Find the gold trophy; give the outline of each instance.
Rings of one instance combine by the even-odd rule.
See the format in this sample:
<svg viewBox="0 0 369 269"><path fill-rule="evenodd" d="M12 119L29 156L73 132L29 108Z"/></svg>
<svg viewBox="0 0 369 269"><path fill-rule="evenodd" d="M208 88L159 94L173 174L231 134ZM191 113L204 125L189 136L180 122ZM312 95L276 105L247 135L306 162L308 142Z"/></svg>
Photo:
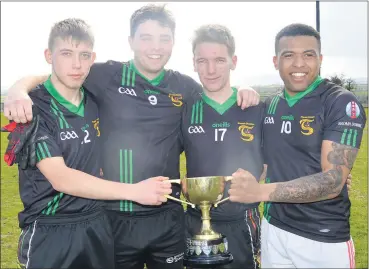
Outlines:
<svg viewBox="0 0 369 269"><path fill-rule="evenodd" d="M202 227L199 233L190 238L185 239L187 247L184 258L184 262L186 266L219 265L227 264L232 262L233 258L231 254L228 250L228 243L225 235L217 233L212 229L210 219L210 210L212 206L216 207L221 203L229 199L229 197L222 200L226 181L231 180L233 177L217 176L212 176L208 177L202 177L168 180L172 183L182 184L182 192L187 201L177 199L168 195L166 197L173 200L188 204L194 208L196 206L201 210L202 220Z"/></svg>

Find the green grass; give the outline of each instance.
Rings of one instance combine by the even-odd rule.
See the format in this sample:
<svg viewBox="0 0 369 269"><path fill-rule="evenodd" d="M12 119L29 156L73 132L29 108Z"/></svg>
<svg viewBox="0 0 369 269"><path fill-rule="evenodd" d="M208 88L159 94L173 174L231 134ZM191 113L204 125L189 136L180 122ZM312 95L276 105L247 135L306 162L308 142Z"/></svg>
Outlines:
<svg viewBox="0 0 369 269"><path fill-rule="evenodd" d="M8 167L4 162L3 158L7 143L7 133L2 133L1 136L1 224L1 268L17 268L17 255L16 251L17 247L19 232L17 214L22 208L22 204L19 198L18 189L17 172L16 167ZM361 149L355 163L355 166L352 172L353 178L352 190L350 194L350 198L352 203L351 212L351 232L355 243L356 255L356 268L368 268L368 221L368 184L367 180L368 162L367 156L368 148L368 144L367 126L365 127ZM185 176L185 159L183 155L181 157L181 177ZM5 125L6 121L1 113L1 126ZM262 213L262 204L259 211Z"/></svg>

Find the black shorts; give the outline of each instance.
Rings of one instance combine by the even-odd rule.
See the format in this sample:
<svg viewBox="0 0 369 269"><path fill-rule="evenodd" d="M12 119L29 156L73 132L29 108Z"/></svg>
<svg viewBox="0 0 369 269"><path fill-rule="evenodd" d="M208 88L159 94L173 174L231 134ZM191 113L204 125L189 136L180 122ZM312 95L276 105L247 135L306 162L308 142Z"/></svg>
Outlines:
<svg viewBox="0 0 369 269"><path fill-rule="evenodd" d="M233 260L230 264L222 266L216 268L238 269L243 268L260 268L260 215L257 207L244 212L244 218L237 220L211 220L213 230L226 236L228 243L229 250L233 256ZM200 231L201 227L201 216L197 214L193 214L187 212L185 217L186 223L186 237L191 237Z"/></svg>
<svg viewBox="0 0 369 269"><path fill-rule="evenodd" d="M114 247L112 230L109 219L105 212L100 209L86 212L79 214L71 214L60 216L42 216L30 225L22 230L19 240L18 247L18 261L21 268L35 268L39 269L44 268L68 268L79 269L83 268L90 269L114 269Z"/></svg>
<svg viewBox="0 0 369 269"><path fill-rule="evenodd" d="M145 262L148 269L183 269L183 258L185 246L185 242L184 237L185 233L184 220L184 209L179 205L174 208L167 209L159 212L152 212L150 216L147 212L140 212L128 214L123 212L115 211L109 211L110 216L115 239L116 269L143 269Z"/></svg>

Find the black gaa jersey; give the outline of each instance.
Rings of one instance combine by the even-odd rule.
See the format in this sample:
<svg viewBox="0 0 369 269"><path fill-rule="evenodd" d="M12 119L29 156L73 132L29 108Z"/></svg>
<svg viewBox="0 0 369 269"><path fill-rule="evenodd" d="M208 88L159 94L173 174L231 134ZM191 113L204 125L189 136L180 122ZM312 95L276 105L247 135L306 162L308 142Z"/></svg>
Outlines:
<svg viewBox="0 0 369 269"><path fill-rule="evenodd" d="M155 80L149 80L139 73L132 62L124 63L109 61L108 63L94 64L84 85L85 89L93 93L98 103L100 115L101 145L101 153L104 176L107 180L133 184L154 176L164 176L174 179L179 178L179 157L182 150L180 135L180 129L183 106L187 99L195 92L199 93L201 87L194 80L175 71L165 70ZM129 201L108 201L108 208L119 211L130 212L158 210L171 206L182 206L177 202L170 201L162 206L145 206ZM174 183L172 196L180 198L180 188Z"/></svg>
<svg viewBox="0 0 369 269"><path fill-rule="evenodd" d="M85 92L83 100L78 107L72 104L62 97L56 90L49 79L42 85L35 89L30 93L30 97L40 113L40 121L36 139L36 150L37 162L47 158L58 157L62 157L68 167L81 171L94 176L99 177L101 165L99 163L98 153L99 119L97 106L89 96ZM31 223L40 215L51 216L56 216L59 214L70 214L81 213L95 208L101 205L102 201L80 198L56 191L49 182L37 168L24 170L19 169L19 177L20 195L25 209L19 213L19 219L20 227L23 228Z"/></svg>
<svg viewBox="0 0 369 269"><path fill-rule="evenodd" d="M204 94L199 98L193 102L187 105L184 113L182 129L186 157L187 177L218 176L231 176L239 167L249 171L258 181L263 171L263 162L261 145L262 139L262 128L263 104L243 110L237 104L237 91L234 89L233 95L223 104L219 104ZM228 220L241 219L245 218L245 210L251 208L256 208L259 203L249 204L234 203L227 200L216 208L212 207L211 214L212 219L223 219ZM223 198L229 197L228 192L231 183L227 183L223 194ZM190 213L195 213L192 208L188 208Z"/></svg>
<svg viewBox="0 0 369 269"><path fill-rule="evenodd" d="M267 101L264 120L264 156L268 165L266 182L283 182L322 172L321 163L321 148L323 139L354 147L359 149L366 118L364 110L354 94L326 80L317 79L305 92L297 95L307 95L289 100L285 98L283 93L278 94ZM290 232L314 240L325 242L342 242L350 239L350 228L349 224L350 210L350 202L347 191L347 187L345 184L341 193L334 199L310 203L297 204L287 203L265 203L264 216L271 224Z"/></svg>

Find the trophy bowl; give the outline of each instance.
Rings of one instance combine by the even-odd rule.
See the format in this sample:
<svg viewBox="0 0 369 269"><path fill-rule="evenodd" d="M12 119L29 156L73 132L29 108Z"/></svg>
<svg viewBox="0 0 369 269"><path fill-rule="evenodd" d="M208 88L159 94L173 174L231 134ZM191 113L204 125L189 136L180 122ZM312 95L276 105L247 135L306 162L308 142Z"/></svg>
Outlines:
<svg viewBox="0 0 369 269"><path fill-rule="evenodd" d="M210 210L212 206L217 206L221 203L229 199L228 197L222 200L226 182L232 179L232 177L224 176L210 176L206 177L199 177L189 178L170 180L171 183L181 184L183 196L185 197L186 201L181 200L167 195L166 198L185 203L193 207L197 207L201 210L202 226L200 231L191 238L186 238L186 251L184 259L184 263L189 266L206 265L221 265L230 263L234 259L228 249L228 243L225 236L214 231L211 226Z"/></svg>

